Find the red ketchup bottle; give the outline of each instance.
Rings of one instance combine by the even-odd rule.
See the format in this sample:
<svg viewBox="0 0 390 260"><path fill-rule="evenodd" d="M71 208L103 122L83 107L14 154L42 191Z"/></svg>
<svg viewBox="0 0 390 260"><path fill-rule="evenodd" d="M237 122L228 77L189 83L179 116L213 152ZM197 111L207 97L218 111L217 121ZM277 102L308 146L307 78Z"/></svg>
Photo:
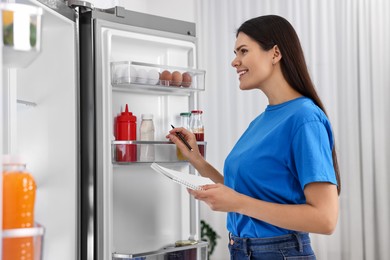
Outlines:
<svg viewBox="0 0 390 260"><path fill-rule="evenodd" d="M136 117L132 113L128 111L128 105L126 104L125 112L122 112L121 115L117 116L116 121L116 141L123 141L136 140ZM132 162L137 161L137 144L116 144L116 158L118 162Z"/></svg>

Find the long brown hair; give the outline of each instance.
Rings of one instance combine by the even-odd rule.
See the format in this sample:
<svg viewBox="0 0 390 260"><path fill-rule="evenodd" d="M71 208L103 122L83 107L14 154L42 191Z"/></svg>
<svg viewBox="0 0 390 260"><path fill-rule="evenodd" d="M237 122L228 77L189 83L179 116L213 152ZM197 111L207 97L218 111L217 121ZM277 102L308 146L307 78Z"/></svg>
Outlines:
<svg viewBox="0 0 390 260"><path fill-rule="evenodd" d="M309 74L300 42L298 37L292 25L285 18L275 15L267 15L254 18L247 21L242 24L237 31L236 37L241 31L254 40L257 41L263 50L268 51L277 45L282 54L282 58L280 61L282 74L290 85L301 94L313 100L313 101L326 115L326 111L323 104L316 91ZM338 164L337 157L334 144L332 149L333 165L338 184L337 189L339 195L341 190L340 174Z"/></svg>

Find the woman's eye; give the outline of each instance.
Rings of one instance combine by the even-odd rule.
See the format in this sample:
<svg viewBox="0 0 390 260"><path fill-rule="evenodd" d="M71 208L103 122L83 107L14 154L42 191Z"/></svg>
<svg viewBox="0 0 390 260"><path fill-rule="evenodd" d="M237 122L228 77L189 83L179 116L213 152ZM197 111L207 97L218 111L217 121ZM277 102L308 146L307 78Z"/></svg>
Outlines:
<svg viewBox="0 0 390 260"><path fill-rule="evenodd" d="M248 52L248 50L244 49L242 49L240 50L242 54L244 54Z"/></svg>

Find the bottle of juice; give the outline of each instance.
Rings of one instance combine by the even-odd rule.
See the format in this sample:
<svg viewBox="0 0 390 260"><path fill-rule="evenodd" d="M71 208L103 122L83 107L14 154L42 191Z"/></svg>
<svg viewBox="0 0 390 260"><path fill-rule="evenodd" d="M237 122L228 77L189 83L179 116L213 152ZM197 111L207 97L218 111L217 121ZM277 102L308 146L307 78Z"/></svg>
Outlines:
<svg viewBox="0 0 390 260"><path fill-rule="evenodd" d="M191 113L189 112L183 112L181 113L180 114L180 118L181 122L180 127L182 127L189 130L190 128L190 119ZM176 151L177 155L177 159L180 160L186 160L186 159L181 152L180 149L177 148Z"/></svg>
<svg viewBox="0 0 390 260"><path fill-rule="evenodd" d="M204 141L204 128L202 116L203 112L202 110L192 110L191 113L191 122L190 124L191 130L195 135L197 141ZM205 154L204 145L202 144L203 145L198 145L200 153L204 158Z"/></svg>
<svg viewBox="0 0 390 260"><path fill-rule="evenodd" d="M26 165L19 157L13 156L5 156L3 162L3 230L23 228L32 228L34 225L34 209L36 190L36 184L31 174L26 169ZM24 237L20 238L3 238L3 245L2 260L17 260L21 259L30 260L34 260L34 246L32 237Z"/></svg>

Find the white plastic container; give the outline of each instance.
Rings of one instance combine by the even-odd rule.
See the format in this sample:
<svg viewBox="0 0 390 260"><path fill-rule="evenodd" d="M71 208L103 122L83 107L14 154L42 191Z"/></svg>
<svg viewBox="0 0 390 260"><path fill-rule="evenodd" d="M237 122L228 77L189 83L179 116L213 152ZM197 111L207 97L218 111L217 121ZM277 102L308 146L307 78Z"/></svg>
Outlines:
<svg viewBox="0 0 390 260"><path fill-rule="evenodd" d="M154 141L155 137L155 130L153 120L153 115L151 114L142 114L141 116L142 122L141 120L140 133L140 140L143 141ZM155 159L155 146L152 144L141 144L140 147L140 156L139 160L142 162L153 162Z"/></svg>

